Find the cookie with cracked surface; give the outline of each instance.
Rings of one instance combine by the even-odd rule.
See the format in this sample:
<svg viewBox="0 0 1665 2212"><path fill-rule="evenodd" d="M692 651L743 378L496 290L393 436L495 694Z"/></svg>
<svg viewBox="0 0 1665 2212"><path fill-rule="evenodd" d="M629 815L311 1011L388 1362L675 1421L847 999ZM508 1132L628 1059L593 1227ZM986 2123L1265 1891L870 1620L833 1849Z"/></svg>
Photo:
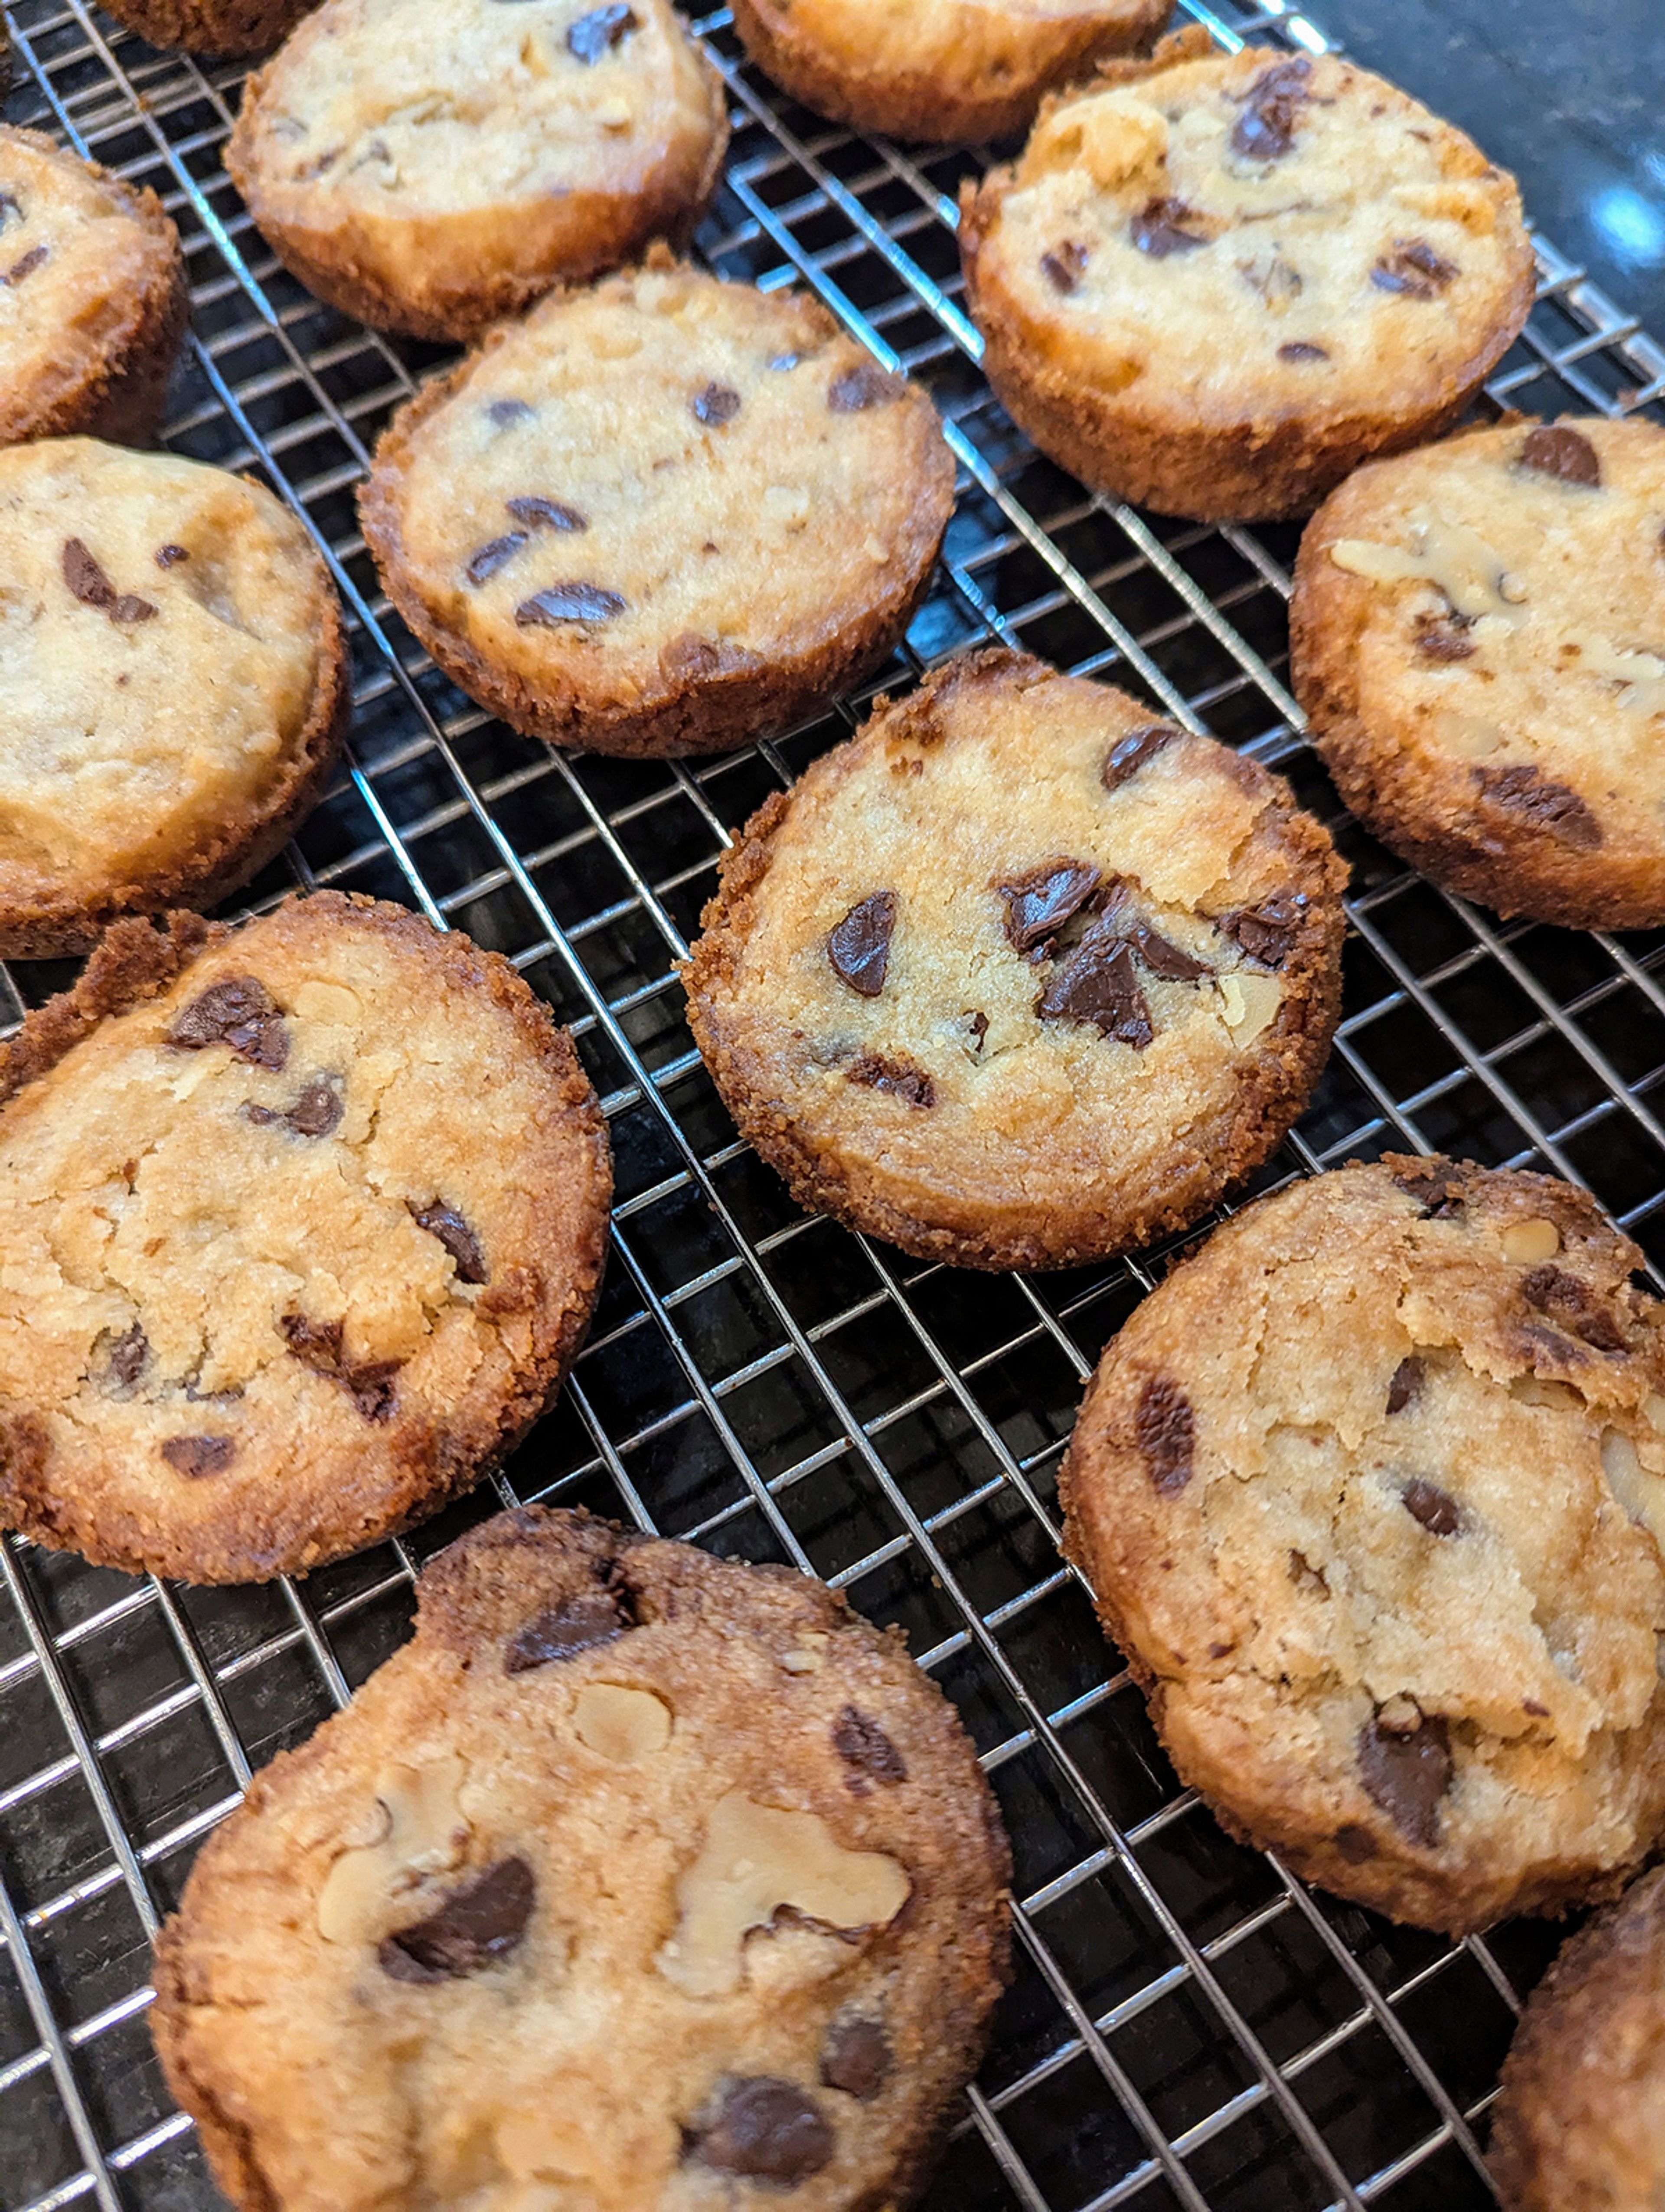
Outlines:
<svg viewBox="0 0 1665 2212"><path fill-rule="evenodd" d="M1141 1679L1173 1763L1237 1836L1275 1850L1309 1879L1406 1922L1460 1935L1514 1911L1551 1911L1613 1893L1651 1851L1665 1822L1665 1704L1656 1643L1665 1628L1665 1308L1628 1280L1641 1255L1606 1224L1588 1194L1553 1178L1392 1156L1321 1176L1255 1203L1165 1279L1107 1349L1083 1407L1062 1475L1069 1552L1093 1584L1103 1623Z"/></svg>
<svg viewBox="0 0 1665 2212"><path fill-rule="evenodd" d="M1007 1850L993 1797L952 1707L904 1652L817 1581L787 1570L724 1561L580 1514L529 1509L498 1516L438 1557L419 1580L416 1633L301 1751L279 1755L202 1853L157 1948L153 2031L171 2087L201 2124L204 2148L226 2195L249 2212L368 2212L393 2203L467 2205L471 2212L641 2212L788 2203L805 2212L903 2203L918 2185L957 2094L975 2068L1007 1965Z"/></svg>
<svg viewBox="0 0 1665 2212"><path fill-rule="evenodd" d="M1190 1222L1272 1151L1304 1106L1327 1053L1338 1009L1344 872L1321 824L1297 808L1285 783L1215 742L1161 721L1129 696L997 649L949 662L760 810L729 854L684 975L695 1037L731 1114L802 1202L931 1259L992 1270L1073 1266L1121 1251Z"/></svg>
<svg viewBox="0 0 1665 2212"><path fill-rule="evenodd" d="M1533 296L1534 264L1516 186L1461 133L1382 81L1333 55L1291 56L1258 47L1220 56L1196 30L1164 42L1152 62L1104 64L1096 85L1049 100L1020 160L963 188L960 237L970 310L987 343L986 372L1012 416L1039 446L1093 487L1165 512L1208 520L1274 518L1307 512L1362 459L1418 443L1453 420L1522 326Z"/></svg>
<svg viewBox="0 0 1665 2212"><path fill-rule="evenodd" d="M1498 2194L1508 2212L1653 2212L1665 2198L1665 1869L1655 1869L1568 1942L1528 2003L1503 2070L1500 2095L1493 2110L1489 2157Z"/></svg>
<svg viewBox="0 0 1665 2212"><path fill-rule="evenodd" d="M605 1127L568 1037L506 962L396 906L319 893L234 929L186 914L112 927L74 990L32 1014L0 1053L0 1236L9 1261L0 1298L0 1523L101 1564L205 1583L248 1582L310 1569L413 1523L467 1487L512 1447L554 1395L585 1332L600 1277L611 1176Z"/></svg>
<svg viewBox="0 0 1665 2212"><path fill-rule="evenodd" d="M190 301L178 232L155 194L67 151L43 133L0 125L0 446L79 432L137 444L149 441L160 424L169 378L185 331Z"/></svg>
<svg viewBox="0 0 1665 2212"><path fill-rule="evenodd" d="M531 736L623 755L716 751L799 721L884 660L927 587L953 503L955 466L928 396L879 365L808 298L717 281L658 252L640 269L544 302L409 404L383 437L360 502L365 533L392 600L443 669L471 696Z"/></svg>
<svg viewBox="0 0 1665 2212"><path fill-rule="evenodd" d="M77 437L0 449L0 957L33 957L82 951L120 916L211 903L250 879L281 848L327 784L350 713L350 671L337 595L307 532L278 501L255 483L172 455L144 454Z"/></svg>
<svg viewBox="0 0 1665 2212"><path fill-rule="evenodd" d="M1303 535L1291 611L1294 684L1344 800L1377 836L1436 881L1500 910L1576 927L1656 927L1665 911L1665 428L1641 419L1504 422L1362 469L1327 501Z"/></svg>
<svg viewBox="0 0 1665 2212"><path fill-rule="evenodd" d="M262 234L284 264L318 296L373 325L434 339L468 341L562 283L584 279L629 259L656 238L688 236L716 184L729 131L721 82L669 0L592 6L586 0L325 0L248 84L224 161Z"/></svg>
<svg viewBox="0 0 1665 2212"><path fill-rule="evenodd" d="M1166 27L1172 0L917 0L902 9L885 0L735 0L734 25L750 58L789 94L818 112L860 130L939 143L986 141L1018 130L1030 122L1042 97L1108 56L1131 52Z"/></svg>

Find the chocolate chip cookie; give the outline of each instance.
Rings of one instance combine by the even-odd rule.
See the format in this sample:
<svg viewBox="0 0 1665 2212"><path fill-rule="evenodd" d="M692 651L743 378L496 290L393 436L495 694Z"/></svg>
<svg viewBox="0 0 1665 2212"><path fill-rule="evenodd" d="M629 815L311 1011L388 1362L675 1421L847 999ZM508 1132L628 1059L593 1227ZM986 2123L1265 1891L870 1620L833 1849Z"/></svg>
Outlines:
<svg viewBox="0 0 1665 2212"><path fill-rule="evenodd" d="M70 438L0 449L0 956L30 957L85 950L111 921L180 903L207 905L249 880L279 849L327 784L350 713L350 670L337 596L305 527L256 483L193 462Z"/></svg>
<svg viewBox="0 0 1665 2212"><path fill-rule="evenodd" d="M246 2212L368 2212L392 2204L466 2205L481 2212L635 2212L789 2202L806 2212L902 2203L914 2191L978 2053L1007 1965L1007 1851L993 1798L952 1708L904 1653L819 1583L788 1571L726 1561L578 1514L532 1509L500 1516L440 1556L421 1577L416 1635L303 1749L277 1757L203 1852L157 1947L153 2030L170 2087L197 2119L219 2185Z"/></svg>
<svg viewBox="0 0 1665 2212"><path fill-rule="evenodd" d="M1569 1941L1529 2002L1503 2071L1501 2094L1493 2111L1490 2151L1493 2176L1506 2212L1650 2212L1665 2199L1665 1869L1655 1869Z"/></svg>
<svg viewBox="0 0 1665 2212"><path fill-rule="evenodd" d="M105 1565L222 1583L304 1571L410 1524L468 1486L515 1443L556 1389L586 1329L600 1276L611 1181L605 1127L565 1033L503 960L386 903L319 893L235 929L177 913L161 928L126 921L108 933L75 990L29 1016L0 1056L0 1523Z"/></svg>
<svg viewBox="0 0 1665 2212"><path fill-rule="evenodd" d="M1030 123L1044 93L1079 76L1103 57L1129 52L1166 26L1172 0L915 0L900 9L890 0L734 0L734 24L750 57L790 94L817 112L862 130L936 143L978 142L1016 131Z"/></svg>
<svg viewBox="0 0 1665 2212"><path fill-rule="evenodd" d="M1261 767L1157 717L1126 695L996 649L948 663L758 811L729 854L685 973L693 1032L729 1111L802 1202L928 1258L987 1269L1060 1267L1117 1253L1193 1220L1273 1149L1303 1107L1327 1053L1338 1009L1344 872L1322 828Z"/></svg>
<svg viewBox="0 0 1665 2212"><path fill-rule="evenodd" d="M137 443L148 441L160 424L167 385L186 325L190 301L178 232L155 194L62 149L43 133L0 125L0 446L76 432Z"/></svg>
<svg viewBox="0 0 1665 2212"><path fill-rule="evenodd" d="M721 82L669 0L590 6L586 0L328 0L304 20L273 61L250 79L224 160L258 227L283 262L317 295L372 325L434 339L468 340L562 282L581 279L626 260L658 236L686 237L716 184L729 131Z"/></svg>
<svg viewBox="0 0 1665 2212"><path fill-rule="evenodd" d="M726 283L675 263L662 248L641 269L549 301L412 400L383 436L361 504L365 534L393 604L452 679L519 730L556 744L639 756L714 751L793 724L875 666L890 652L927 586L953 502L955 467L928 396L884 370L808 298Z"/></svg>
<svg viewBox="0 0 1665 2212"><path fill-rule="evenodd" d="M1255 46L1223 56L1199 29L1164 41L1152 61L1105 64L1095 85L1049 100L1020 161L963 189L960 235L970 309L986 342L985 369L1015 422L1088 485L1168 513L1208 520L1278 517L1308 511L1360 460L1417 443L1451 422L1522 327L1534 293L1534 264L1516 187L1466 137L1380 79L1332 55L1292 56Z"/></svg>
<svg viewBox="0 0 1665 2212"><path fill-rule="evenodd" d="M1237 1836L1277 1850L1300 1874L1396 1918L1459 1935L1502 1917L1612 1895L1654 1848L1665 1820L1665 1699L1656 1656L1665 1626L1665 1308L1628 1280L1642 1255L1607 1226L1587 1193L1551 1178L1392 1156L1322 1176L1259 1201L1167 1277L1109 1346L1085 1401L1062 1476L1069 1552L1092 1583L1104 1625L1142 1680L1174 1764Z"/></svg>
<svg viewBox="0 0 1665 2212"><path fill-rule="evenodd" d="M1500 910L1577 927L1655 927L1665 912L1665 428L1641 418L1537 423L1514 418L1361 470L1327 501L1304 534L1291 611L1295 686L1343 799L1377 836L1436 881Z"/></svg>

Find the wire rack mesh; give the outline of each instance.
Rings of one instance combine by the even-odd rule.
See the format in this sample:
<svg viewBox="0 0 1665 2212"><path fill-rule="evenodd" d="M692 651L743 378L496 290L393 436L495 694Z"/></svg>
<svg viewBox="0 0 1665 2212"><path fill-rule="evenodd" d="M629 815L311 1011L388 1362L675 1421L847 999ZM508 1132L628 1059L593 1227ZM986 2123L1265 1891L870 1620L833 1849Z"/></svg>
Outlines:
<svg viewBox="0 0 1665 2212"><path fill-rule="evenodd" d="M165 441L180 453L257 473L295 508L327 555L353 622L357 717L349 769L248 905L319 883L396 898L504 953L570 1024L608 1112L619 1175L608 1278L592 1336L562 1401L497 1480L429 1527L291 1584L216 1592L134 1581L9 1539L0 1556L0 2208L193 2212L217 2203L189 2124L167 2100L147 2039L148 1939L255 1767L307 1735L405 1636L422 1560L503 1502L575 1502L729 1553L812 1568L876 1620L897 1623L971 1729L1017 1849L1018 1975L927 2205L969 2212L1265 2212L1485 2205L1484 2118L1519 2001L1554 1946L1554 1932L1519 1923L1456 1946L1308 1892L1272 1859L1231 1844L1167 1765L1135 1688L1056 1551L1055 1469L1084 1376L1169 1254L1055 1278L975 1278L917 1263L798 1211L732 1132L690 1041L675 972L726 841L758 802L854 724L862 698L786 739L701 763L648 765L551 755L482 714L436 674L385 604L356 528L351 493L383 422L441 354L370 334L313 301L273 262L220 167L240 72L153 51L77 0L7 0L20 77L3 109L159 191L183 233L194 289L193 332ZM1500 924L1408 874L1346 820L1303 742L1283 676L1291 531L1176 526L1092 497L1025 445L984 384L957 275L954 193L981 154L915 152L848 134L785 102L744 60L723 10L695 22L726 80L736 131L726 181L699 246L724 273L811 287L878 355L933 389L960 467L960 496L934 590L877 690L991 637L1119 683L1281 769L1334 828L1354 869L1344 1022L1316 1099L1260 1185L1397 1145L1559 1170L1588 1184L1655 1261L1665 1256L1665 936L1613 939ZM1665 355L1541 240L1540 300L1491 397L1533 411L1660 410ZM1267 1L1198 16L1228 46L1250 35L1321 51L1312 24ZM0 1020L13 1024L71 972L44 963L0 973Z"/></svg>

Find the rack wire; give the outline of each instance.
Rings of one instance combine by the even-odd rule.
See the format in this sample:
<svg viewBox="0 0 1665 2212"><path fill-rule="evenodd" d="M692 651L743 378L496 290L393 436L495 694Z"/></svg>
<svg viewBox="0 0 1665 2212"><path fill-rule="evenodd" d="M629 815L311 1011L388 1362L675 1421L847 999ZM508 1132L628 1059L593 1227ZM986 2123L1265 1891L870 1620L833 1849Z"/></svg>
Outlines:
<svg viewBox="0 0 1665 2212"><path fill-rule="evenodd" d="M647 765L550 754L483 715L437 675L386 605L356 528L351 491L386 416L442 355L368 332L313 301L273 262L220 167L241 72L152 50L79 0L7 0L21 78L3 109L158 191L182 230L193 283L193 329L166 443L265 479L314 532L345 599L354 633L356 719L349 770L244 908L319 883L396 898L504 953L569 1023L608 1112L619 1174L608 1278L593 1333L563 1399L499 1477L434 1524L295 1583L216 1592L131 1580L9 1538L0 1547L0 2209L193 2212L217 2203L189 2124L168 2103L146 2035L148 1940L178 1895L194 1852L264 1760L306 1737L406 1635L420 1564L470 1523L507 1502L576 1502L726 1553L813 1569L877 1621L895 1622L966 1719L1002 1804L1017 1852L1018 1977L927 2205L967 2212L1291 2212L1485 2206L1484 2118L1516 2013L1557 1936L1525 1923L1455 1946L1306 1890L1272 1858L1232 1844L1167 1766L1135 1688L1058 1553L1055 1470L1083 1378L1171 1252L1047 1279L965 1277L801 1215L732 1131L690 1043L675 973L726 843L757 803L855 724L867 694L793 736L711 762ZM883 359L928 383L960 465L960 496L934 590L878 688L896 686L957 648L996 638L1125 685L1280 769L1333 827L1354 870L1344 1020L1311 1110L1256 1187L1398 1145L1559 1171L1587 1183L1655 1261L1665 1256L1665 936L1601 937L1500 923L1407 872L1345 817L1305 744L1284 679L1291 530L1173 525L1092 496L1026 446L983 382L957 273L955 190L983 155L912 151L836 130L789 103L748 68L722 9L694 24L726 78L736 129L726 182L699 246L724 273L810 287ZM1533 412L1662 410L1665 353L1541 240L1540 300L1490 397ZM1186 0L1218 39L1324 49L1312 24L1271 0L1215 11ZM64 985L65 963L0 969L0 1023Z"/></svg>

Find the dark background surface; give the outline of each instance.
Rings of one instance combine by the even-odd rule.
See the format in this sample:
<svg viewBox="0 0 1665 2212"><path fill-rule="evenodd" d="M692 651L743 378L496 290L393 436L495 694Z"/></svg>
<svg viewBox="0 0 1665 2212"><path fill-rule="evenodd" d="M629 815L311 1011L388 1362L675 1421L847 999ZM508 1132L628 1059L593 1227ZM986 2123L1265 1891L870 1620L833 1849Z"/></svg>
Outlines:
<svg viewBox="0 0 1665 2212"><path fill-rule="evenodd" d="M1516 172L1528 216L1564 253L1577 260L1613 301L1665 341L1665 0L1310 0L1312 21L1360 63L1383 74L1471 134L1489 156Z"/></svg>

